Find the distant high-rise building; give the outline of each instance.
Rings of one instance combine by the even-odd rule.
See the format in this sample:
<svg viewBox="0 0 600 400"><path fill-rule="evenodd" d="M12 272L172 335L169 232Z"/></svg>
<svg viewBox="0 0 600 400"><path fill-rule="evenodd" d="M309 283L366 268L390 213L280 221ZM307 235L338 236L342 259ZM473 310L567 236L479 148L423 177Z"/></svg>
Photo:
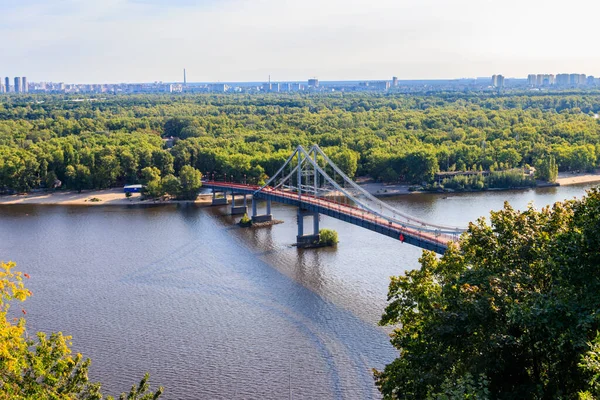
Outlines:
<svg viewBox="0 0 600 400"><path fill-rule="evenodd" d="M1 79L0 82L0 93L4 93L6 92L4 82L3 84Z"/></svg>
<svg viewBox="0 0 600 400"><path fill-rule="evenodd" d="M393 87L397 87L398 85L398 78L394 76L392 79L392 85Z"/></svg>
<svg viewBox="0 0 600 400"><path fill-rule="evenodd" d="M535 87L537 84L537 76L534 74L529 74L528 77L528 85L532 87Z"/></svg>
<svg viewBox="0 0 600 400"><path fill-rule="evenodd" d="M187 86L187 79L186 74L186 70L184 67L183 72L183 85L186 86Z"/></svg>
<svg viewBox="0 0 600 400"><path fill-rule="evenodd" d="M563 74L558 74L556 77L556 85L561 87L568 86L569 84L570 77L569 74Z"/></svg>
<svg viewBox="0 0 600 400"><path fill-rule="evenodd" d="M318 88L319 86L319 80L316 78L312 78L308 80L308 87L311 88Z"/></svg>
<svg viewBox="0 0 600 400"><path fill-rule="evenodd" d="M15 77L14 80L14 92L16 93L20 93L22 92L21 83L21 78L19 77Z"/></svg>
<svg viewBox="0 0 600 400"><path fill-rule="evenodd" d="M496 88L503 88L504 86L504 76L502 75L493 75L492 78L492 86Z"/></svg>
<svg viewBox="0 0 600 400"><path fill-rule="evenodd" d="M26 77L22 77L22 85L21 89L22 93L28 93L28 88L27 79Z"/></svg>
<svg viewBox="0 0 600 400"><path fill-rule="evenodd" d="M10 91L10 81L9 77L5 77L5 87L6 93L9 93Z"/></svg>
<svg viewBox="0 0 600 400"><path fill-rule="evenodd" d="M596 80L594 76L588 76L587 79L587 86L596 86Z"/></svg>

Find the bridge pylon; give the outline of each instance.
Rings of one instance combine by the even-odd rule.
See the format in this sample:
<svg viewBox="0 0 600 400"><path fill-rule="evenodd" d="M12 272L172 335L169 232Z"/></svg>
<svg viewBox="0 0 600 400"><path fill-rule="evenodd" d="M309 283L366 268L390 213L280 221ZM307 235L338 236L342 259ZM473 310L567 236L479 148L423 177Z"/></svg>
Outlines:
<svg viewBox="0 0 600 400"><path fill-rule="evenodd" d="M241 194L242 197L243 195L243 205L241 206L237 206L235 202L235 199L236 195L235 191L232 191L231 196L231 215L242 215L247 213L247 195L245 194Z"/></svg>
<svg viewBox="0 0 600 400"><path fill-rule="evenodd" d="M252 223L258 223L271 222L273 218L272 219L271 206L271 200L270 198L266 200L266 214L258 214L257 207L257 201L253 195L252 200Z"/></svg>
<svg viewBox="0 0 600 400"><path fill-rule="evenodd" d="M319 215L320 213L304 209L301 207L298 208L297 217L298 232L297 237L297 247L301 248L314 246L320 242ZM312 216L313 220L313 234L305 235L304 232L304 218L307 216Z"/></svg>
<svg viewBox="0 0 600 400"><path fill-rule="evenodd" d="M212 201L211 206L227 205L228 201L227 198L227 194L226 190L222 190L216 189L213 188L212 193ZM223 193L223 197L217 197L218 192L219 193Z"/></svg>

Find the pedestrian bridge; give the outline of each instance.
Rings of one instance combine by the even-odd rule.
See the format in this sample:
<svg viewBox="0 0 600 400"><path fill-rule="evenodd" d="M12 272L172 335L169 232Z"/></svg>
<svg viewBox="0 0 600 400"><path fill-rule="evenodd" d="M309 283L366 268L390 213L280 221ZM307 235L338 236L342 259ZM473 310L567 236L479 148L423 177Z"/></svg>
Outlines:
<svg viewBox="0 0 600 400"><path fill-rule="evenodd" d="M247 212L247 197L251 194L253 222L267 222L272 220L271 207L272 201L298 207L298 228L297 243L299 247L311 246L319 241L319 215L323 214L364 228L421 248L443 254L451 242L455 242L466 229L426 222L408 215L373 196L345 175L322 151L318 146L314 145L308 152L300 145L274 176L265 184L261 186L242 183L208 180L203 180L203 188L213 189L213 205L228 204L227 194L231 196L231 214L242 214ZM304 217L312 217L313 227L312 234L305 234ZM261 214L257 208L259 198L266 201L266 211ZM236 205L236 196L243 198L243 205ZM218 197L217 193L223 193L224 197Z"/></svg>

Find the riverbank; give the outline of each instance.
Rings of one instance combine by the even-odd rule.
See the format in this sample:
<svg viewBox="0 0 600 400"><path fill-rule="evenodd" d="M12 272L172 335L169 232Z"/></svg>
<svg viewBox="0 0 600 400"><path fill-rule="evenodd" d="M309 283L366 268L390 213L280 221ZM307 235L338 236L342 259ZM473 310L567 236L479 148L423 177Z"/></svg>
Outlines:
<svg viewBox="0 0 600 400"><path fill-rule="evenodd" d="M444 194L458 192L464 193L471 192L494 191L517 190L523 190L532 189L532 187L493 188L483 189L473 189L457 191L449 189L438 191L416 190L411 191L409 188L415 185L397 184L389 184L378 182L364 182L359 185L376 197L384 197L404 195L408 194L431 193ZM537 181L537 188L560 186L564 186L591 183L600 183L600 170L593 173L574 173L564 172L560 173L555 183Z"/></svg>
<svg viewBox="0 0 600 400"><path fill-rule="evenodd" d="M562 186L579 184L600 182L600 173L597 171L593 173L580 173L576 174L570 173L559 173L556 183Z"/></svg>
<svg viewBox="0 0 600 400"><path fill-rule="evenodd" d="M142 200L140 193L133 193L131 197L127 198L123 192L123 189L116 188L103 190L85 191L79 192L73 191L39 192L15 195L0 196L0 205L25 204L50 205L83 205L87 206L108 205L147 205L156 204L191 203L202 205L210 205L212 200L212 195L200 195L196 201L190 201L168 200L164 201Z"/></svg>
<svg viewBox="0 0 600 400"><path fill-rule="evenodd" d="M200 194L196 201L164 200L165 201L142 200L140 193L133 193L131 197L127 198L120 187L113 189L85 191L80 192L72 191L39 192L24 194L0 196L0 205L25 204L54 205L83 205L87 206L108 205L138 205L192 203L203 206L212 205L212 194ZM440 192L420 191L409 191L410 185L402 184L389 184L378 182L368 182L362 181L360 186L376 197L384 197L423 193L437 193L442 194L454 192L449 190ZM600 172L593 173L560 173L555 184L538 184L537 187L556 186L563 186L600 182ZM530 189L528 188L516 188L498 189L492 188L487 191ZM478 192L482 190L464 190L463 192Z"/></svg>

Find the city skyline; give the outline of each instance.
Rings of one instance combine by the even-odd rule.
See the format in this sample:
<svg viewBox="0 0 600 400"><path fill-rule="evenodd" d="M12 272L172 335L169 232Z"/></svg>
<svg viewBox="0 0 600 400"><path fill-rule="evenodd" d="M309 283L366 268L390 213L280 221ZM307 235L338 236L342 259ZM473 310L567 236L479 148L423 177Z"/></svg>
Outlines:
<svg viewBox="0 0 600 400"><path fill-rule="evenodd" d="M532 71L588 71L593 75L600 75L600 56L593 53L591 44L585 38L594 37L595 16L600 12L600 4L574 0L569 6L584 10L576 19L564 20L559 1L532 0L526 3L508 0L500 7L490 1L461 0L450 4L436 0L415 1L383 0L371 3L364 0L307 0L302 2L265 0L253 2L238 0L196 2L189 0L175 0L167 6L156 0L110 0L100 3L73 0L12 2L1 0L0 32L11 40L4 42L4 50L12 57L0 67L3 75L41 77L46 81L110 83L129 82L181 82L182 67L187 67L188 82L265 81L268 74L276 81L304 81L312 75L322 80L379 80L392 74L402 79L450 79L485 76L500 72L507 77L526 77ZM563 21L559 31L548 20ZM529 38L545 37L532 47ZM577 38L563 33L576 28Z"/></svg>

